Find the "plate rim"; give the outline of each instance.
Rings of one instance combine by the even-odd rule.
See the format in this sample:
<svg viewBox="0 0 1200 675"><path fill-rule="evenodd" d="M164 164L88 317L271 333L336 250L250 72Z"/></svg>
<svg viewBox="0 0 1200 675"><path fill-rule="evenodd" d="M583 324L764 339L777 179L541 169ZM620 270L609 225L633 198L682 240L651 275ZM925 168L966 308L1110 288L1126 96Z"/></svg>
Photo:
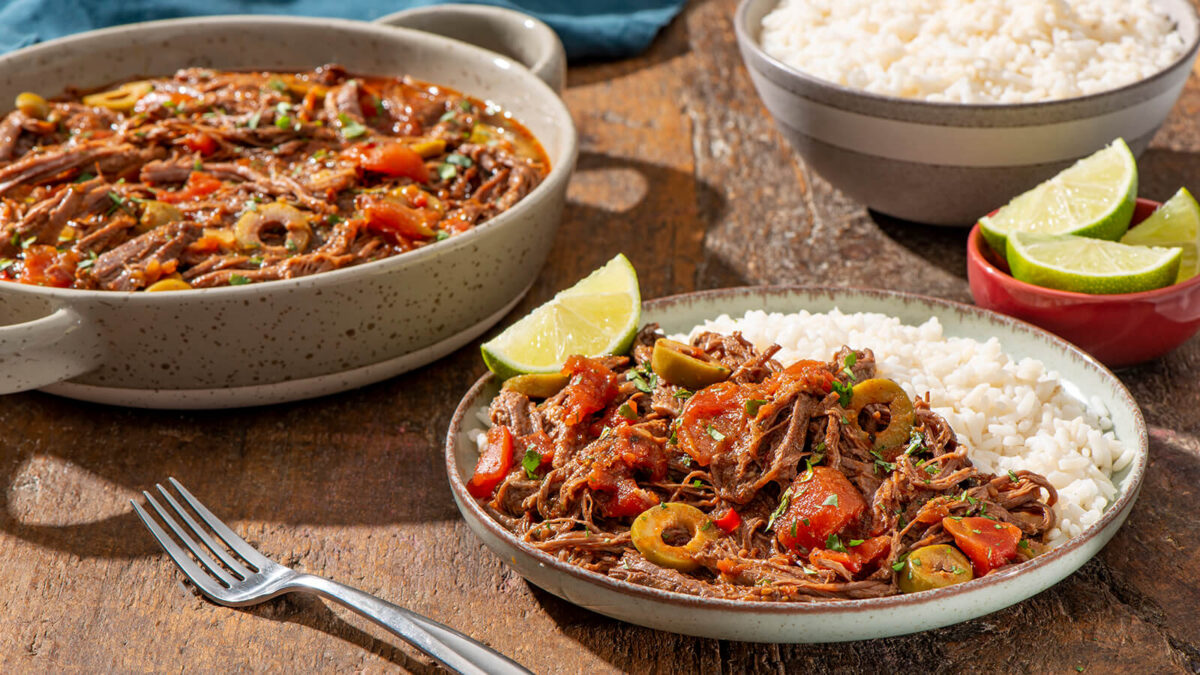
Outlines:
<svg viewBox="0 0 1200 675"><path fill-rule="evenodd" d="M1140 407L1123 382L1109 369L1085 351L1048 331L1016 318L972 305L927 295L889 290L848 286L812 285L771 285L767 286L745 286L688 292L642 301L643 310L664 308L694 299L718 299L747 296L795 296L825 294L836 299L838 294L870 296L876 299L898 299L941 306L1005 325L1012 330L1031 333L1080 360L1116 385L1116 392L1132 413L1136 438L1135 456L1129 467L1128 482L1117 500L1106 509L1098 521L1057 547L1027 562L966 583L918 593L859 599L808 601L755 601L708 598L663 590L616 579L568 564L549 554L524 544L487 513L466 490L466 486L458 474L455 453L468 412L484 388L493 382L495 376L489 371L476 380L457 406L448 429L445 450L446 473L459 510L469 510L475 521L508 545L531 557L538 564L604 589L640 599L689 609L792 616L857 613L923 606L953 598L969 596L1058 563L1124 518L1139 495L1148 463L1149 435ZM1047 586L1056 585L1084 564L1086 560Z"/></svg>

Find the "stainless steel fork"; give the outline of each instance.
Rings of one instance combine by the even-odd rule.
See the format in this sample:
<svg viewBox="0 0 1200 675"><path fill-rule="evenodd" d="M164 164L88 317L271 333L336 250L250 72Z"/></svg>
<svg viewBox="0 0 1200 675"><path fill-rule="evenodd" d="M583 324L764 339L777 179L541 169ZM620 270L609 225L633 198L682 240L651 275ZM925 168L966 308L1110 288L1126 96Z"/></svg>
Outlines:
<svg viewBox="0 0 1200 675"><path fill-rule="evenodd" d="M493 673L528 674L522 666L484 645L446 626L353 588L328 579L295 571L263 556L216 517L173 477L169 482L208 530L202 527L161 484L155 486L171 508L163 508L149 492L143 492L149 506L191 553L195 560L136 502L130 501L140 518L186 576L208 597L217 603L229 606L251 606L289 592L311 592L338 602L382 626L454 671L475 674ZM178 525L176 516L186 525Z"/></svg>

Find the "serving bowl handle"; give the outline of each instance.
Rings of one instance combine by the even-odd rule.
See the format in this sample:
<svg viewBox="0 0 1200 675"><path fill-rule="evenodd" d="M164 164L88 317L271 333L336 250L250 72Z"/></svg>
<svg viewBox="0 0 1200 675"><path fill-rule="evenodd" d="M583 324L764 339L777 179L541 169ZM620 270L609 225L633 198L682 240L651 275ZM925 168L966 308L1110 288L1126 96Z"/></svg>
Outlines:
<svg viewBox="0 0 1200 675"><path fill-rule="evenodd" d="M0 327L0 395L44 387L86 373L99 365L102 357L95 332L87 330L83 317L72 308L62 307L47 316L24 322Z"/></svg>
<svg viewBox="0 0 1200 675"><path fill-rule="evenodd" d="M523 65L545 82L557 93L561 93L566 78L566 58L563 46L556 33L545 23L526 14L505 8L480 5L448 4L409 9L381 17L375 23L423 31L466 42L509 57Z"/></svg>

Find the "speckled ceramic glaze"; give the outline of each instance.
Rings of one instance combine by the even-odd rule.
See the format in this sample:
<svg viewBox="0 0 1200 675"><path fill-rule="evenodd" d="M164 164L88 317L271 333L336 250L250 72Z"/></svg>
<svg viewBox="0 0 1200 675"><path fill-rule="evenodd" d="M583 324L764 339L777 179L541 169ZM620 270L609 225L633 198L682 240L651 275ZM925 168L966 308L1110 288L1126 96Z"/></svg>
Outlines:
<svg viewBox="0 0 1200 675"><path fill-rule="evenodd" d="M490 375L480 379L460 403L447 434L446 467L454 498L470 529L495 553L529 581L566 600L617 619L662 630L720 639L800 643L858 640L913 633L979 617L1024 600L1068 576L1099 551L1123 523L1138 495L1147 463L1148 436L1138 405L1117 378L1089 355L1051 334L1011 318L970 306L919 296L883 291L817 287L729 289L671 297L645 303L642 322L658 322L667 333L680 332L725 312L737 316L752 308L781 312L811 311L876 312L897 316L907 324L920 324L935 315L944 326L945 334L983 340L997 336L1006 352L1017 358L1036 357L1060 373L1065 390L1075 397L1098 396L1111 413L1117 437L1137 450L1131 465L1113 477L1120 493L1098 522L1078 536L1034 560L961 585L915 594L873 599L802 604L707 599L635 585L577 568L526 546L487 515L465 489L479 454L471 436L484 427L480 417L499 388Z"/></svg>
<svg viewBox="0 0 1200 675"><path fill-rule="evenodd" d="M526 292L543 263L557 227L576 153L576 136L569 113L553 89L507 57L443 37L412 30L349 21L272 17L218 17L135 24L56 40L0 57L0 101L10 101L23 90L55 95L69 86L95 86L140 75L168 74L181 67L200 66L228 69L309 69L332 61L354 72L382 75L408 74L496 102L514 114L543 143L553 167L545 181L509 211L472 230L422 249L376 262L302 278L251 285L154 294L55 289L0 283L0 393L43 387L53 393L110 403L155 407L217 407L275 402L334 392L380 380L432 360L468 342L498 320Z"/></svg>
<svg viewBox="0 0 1200 675"><path fill-rule="evenodd" d="M1157 4L1173 18L1188 45L1187 53L1165 70L1145 80L1107 92L1059 101L1013 105L934 103L873 94L840 86L808 75L766 54L760 45L761 19L777 5L779 0L742 0L734 19L740 51L760 97L783 133L810 166L841 191L874 209L899 218L933 224L970 226L981 216L1120 136L1140 155L1179 97L1200 45L1197 12L1187 0L1157 0Z"/></svg>

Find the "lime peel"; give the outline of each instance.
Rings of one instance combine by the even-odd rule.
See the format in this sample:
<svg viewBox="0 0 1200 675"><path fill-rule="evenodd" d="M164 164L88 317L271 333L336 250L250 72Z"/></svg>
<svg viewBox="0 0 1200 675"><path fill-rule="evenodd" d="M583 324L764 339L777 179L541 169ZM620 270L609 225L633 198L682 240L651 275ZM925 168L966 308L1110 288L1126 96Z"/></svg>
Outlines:
<svg viewBox="0 0 1200 675"><path fill-rule="evenodd" d="M623 253L618 255L571 287L559 292L549 301L535 309L481 347L483 359L488 368L502 380L521 374L559 372L569 355L597 356L622 353L628 350L639 328L641 301L636 271Z"/></svg>
<svg viewBox="0 0 1200 675"><path fill-rule="evenodd" d="M1119 138L1102 150L1080 160L1057 175L1015 198L995 213L980 220L981 230L986 240L993 249L1002 254L1006 251L1006 239L1012 232L1034 232L1046 234L1070 234L1108 240L1119 240L1128 228L1136 202L1138 184L1136 160L1125 142Z"/></svg>
<svg viewBox="0 0 1200 675"><path fill-rule="evenodd" d="M1176 279L1182 254L1180 248L1143 247L1087 237L1014 232L1006 240L1008 264L1015 279L1047 288L1093 294L1118 294L1152 290L1170 285Z"/></svg>
<svg viewBox="0 0 1200 675"><path fill-rule="evenodd" d="M1183 251L1180 268L1174 283L1179 283L1195 276L1200 272L1200 206L1186 188L1182 188L1140 224L1130 229L1119 241L1129 245L1180 247Z"/></svg>

